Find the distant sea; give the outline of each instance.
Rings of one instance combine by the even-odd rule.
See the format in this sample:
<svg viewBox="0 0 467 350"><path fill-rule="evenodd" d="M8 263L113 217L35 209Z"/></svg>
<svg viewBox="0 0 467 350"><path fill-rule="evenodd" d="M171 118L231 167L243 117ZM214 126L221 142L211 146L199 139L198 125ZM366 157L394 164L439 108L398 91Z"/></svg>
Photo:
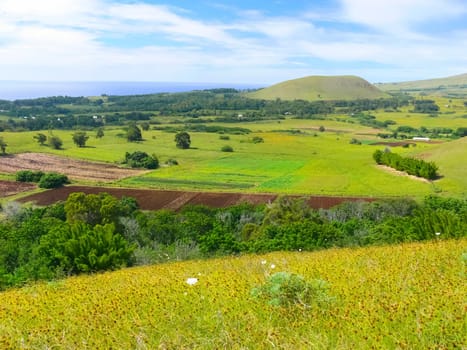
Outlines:
<svg viewBox="0 0 467 350"><path fill-rule="evenodd" d="M241 90L258 88L262 85L246 84L206 83L160 82L48 82L26 81L0 81L0 100L7 100L26 99L42 97L59 96L83 97L105 95L130 95L147 94L169 92L185 92L194 90L198 90L218 88L233 88Z"/></svg>

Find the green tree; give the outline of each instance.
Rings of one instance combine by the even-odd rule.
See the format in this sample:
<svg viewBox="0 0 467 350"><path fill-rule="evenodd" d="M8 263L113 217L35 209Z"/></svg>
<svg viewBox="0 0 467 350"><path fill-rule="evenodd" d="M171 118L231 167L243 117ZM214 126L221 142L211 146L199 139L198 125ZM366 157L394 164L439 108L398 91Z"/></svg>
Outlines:
<svg viewBox="0 0 467 350"><path fill-rule="evenodd" d="M101 128L98 128L96 134L96 138L102 138L104 135L104 130L101 126Z"/></svg>
<svg viewBox="0 0 467 350"><path fill-rule="evenodd" d="M141 131L136 124L137 123L131 123L128 127L126 137L127 135L127 140L130 142L142 141L142 135Z"/></svg>
<svg viewBox="0 0 467 350"><path fill-rule="evenodd" d="M175 135L175 140L177 148L186 149L190 148L191 141L190 136L187 132L180 132Z"/></svg>
<svg viewBox="0 0 467 350"><path fill-rule="evenodd" d="M49 136L48 138L48 142L50 146L54 149L61 149L61 148L63 144L62 140L57 136Z"/></svg>
<svg viewBox="0 0 467 350"><path fill-rule="evenodd" d="M89 138L89 136L87 136L86 132L80 131L78 131L74 133L72 139L73 137L73 141L79 148L84 147L86 143Z"/></svg>
<svg viewBox="0 0 467 350"><path fill-rule="evenodd" d="M145 122L141 123L141 126L142 130L147 131L149 130L150 124L148 122Z"/></svg>
<svg viewBox="0 0 467 350"><path fill-rule="evenodd" d="M44 145L47 140L47 136L46 135L42 133L39 133L37 134L33 137L41 146Z"/></svg>
<svg viewBox="0 0 467 350"><path fill-rule="evenodd" d="M0 148L2 152L3 155L6 154L6 150L7 144L4 140L3 137L0 137Z"/></svg>

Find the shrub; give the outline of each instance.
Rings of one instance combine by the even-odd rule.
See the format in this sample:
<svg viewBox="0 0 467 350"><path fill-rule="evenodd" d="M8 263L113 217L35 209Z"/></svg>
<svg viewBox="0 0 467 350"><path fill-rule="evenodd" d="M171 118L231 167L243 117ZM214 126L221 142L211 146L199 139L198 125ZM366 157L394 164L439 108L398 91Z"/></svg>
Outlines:
<svg viewBox="0 0 467 350"><path fill-rule="evenodd" d="M191 141L190 136L187 132L180 132L175 135L175 137L176 147L182 149L186 149L190 148Z"/></svg>
<svg viewBox="0 0 467 350"><path fill-rule="evenodd" d="M263 143L264 141L264 139L262 137L256 136L252 138L252 142L256 144L257 143Z"/></svg>
<svg viewBox="0 0 467 350"><path fill-rule="evenodd" d="M54 173L45 173L40 179L39 184L38 184L40 188L44 188L48 189L53 188L57 188L69 183L69 180L67 176L62 174Z"/></svg>
<svg viewBox="0 0 467 350"><path fill-rule="evenodd" d="M42 177L44 174L44 172L40 171L22 170L24 171L18 171L16 174L16 181L23 182L35 182L35 183L39 182Z"/></svg>
<svg viewBox="0 0 467 350"><path fill-rule="evenodd" d="M62 140L59 137L55 136L51 136L48 138L48 142L50 146L54 149L61 149L61 148L63 144Z"/></svg>
<svg viewBox="0 0 467 350"><path fill-rule="evenodd" d="M133 168L138 168L155 169L159 167L159 160L155 155L151 156L144 152L140 151L136 151L131 153L127 152L126 151L124 163L128 165Z"/></svg>
<svg viewBox="0 0 467 350"><path fill-rule="evenodd" d="M228 145L226 145L222 147L221 150L223 152L232 152L234 151L232 147Z"/></svg>
<svg viewBox="0 0 467 350"><path fill-rule="evenodd" d="M220 138L218 139L225 140L230 140L230 137L227 135L222 135L218 137Z"/></svg>
<svg viewBox="0 0 467 350"><path fill-rule="evenodd" d="M264 285L253 289L251 294L256 297L267 300L270 305L283 307L296 306L300 306L308 308L313 307L319 307L326 306L334 299L328 294L329 286L326 281L319 279L315 279L311 281L307 281L301 276L296 274L285 272L278 272L268 277Z"/></svg>
<svg viewBox="0 0 467 350"><path fill-rule="evenodd" d="M178 165L178 161L176 159L170 158L165 162L165 164L170 166L177 165Z"/></svg>

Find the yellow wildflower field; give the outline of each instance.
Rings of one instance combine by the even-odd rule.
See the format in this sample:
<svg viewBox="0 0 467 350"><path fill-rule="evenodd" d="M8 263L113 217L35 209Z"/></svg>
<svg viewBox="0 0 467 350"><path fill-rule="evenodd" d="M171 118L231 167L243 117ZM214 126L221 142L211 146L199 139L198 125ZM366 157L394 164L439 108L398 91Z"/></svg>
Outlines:
<svg viewBox="0 0 467 350"><path fill-rule="evenodd" d="M467 239L366 248L337 249L315 252L284 252L207 260L169 263L146 267L131 268L108 273L68 278L64 280L37 284L0 293L0 349L262 349L280 348L285 349L458 349L467 348L467 273L466 269ZM335 300L325 307L276 307L251 295L252 289L263 284L267 276L280 271L299 274L308 280L318 278L326 280L330 285L329 293Z"/></svg>

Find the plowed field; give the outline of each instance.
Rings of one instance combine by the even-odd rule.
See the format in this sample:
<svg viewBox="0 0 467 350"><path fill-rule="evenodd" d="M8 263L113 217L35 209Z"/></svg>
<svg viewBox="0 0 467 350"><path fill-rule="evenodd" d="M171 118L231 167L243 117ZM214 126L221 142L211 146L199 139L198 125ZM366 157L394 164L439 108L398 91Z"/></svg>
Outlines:
<svg viewBox="0 0 467 350"><path fill-rule="evenodd" d="M66 174L70 179L94 181L112 181L144 173L144 171L123 168L110 164L85 161L67 158L54 155L38 153L22 153L22 154L0 157L0 172L7 173L14 173L21 170L40 170L46 172L56 172Z"/></svg>
<svg viewBox="0 0 467 350"><path fill-rule="evenodd" d="M0 198L1 198L13 195L19 193L31 190L37 187L36 186L36 185L28 183L17 182L11 181L6 181L0 180Z"/></svg>
<svg viewBox="0 0 467 350"><path fill-rule="evenodd" d="M253 194L231 193L197 192L152 190L120 188L90 187L92 186L68 186L35 194L22 198L20 202L33 202L39 205L47 205L66 200L69 194L76 192L83 192L87 194L97 194L102 192L106 192L119 198L123 196L132 197L136 199L141 209L148 210L168 209L177 210L186 205L196 205L200 204L212 207L221 208L245 202L255 204L267 203L272 201L277 198L277 195L271 194ZM376 199L372 198L340 197L310 196L306 196L309 205L313 208L329 208L345 201L355 201L359 200L368 201L372 201Z"/></svg>

